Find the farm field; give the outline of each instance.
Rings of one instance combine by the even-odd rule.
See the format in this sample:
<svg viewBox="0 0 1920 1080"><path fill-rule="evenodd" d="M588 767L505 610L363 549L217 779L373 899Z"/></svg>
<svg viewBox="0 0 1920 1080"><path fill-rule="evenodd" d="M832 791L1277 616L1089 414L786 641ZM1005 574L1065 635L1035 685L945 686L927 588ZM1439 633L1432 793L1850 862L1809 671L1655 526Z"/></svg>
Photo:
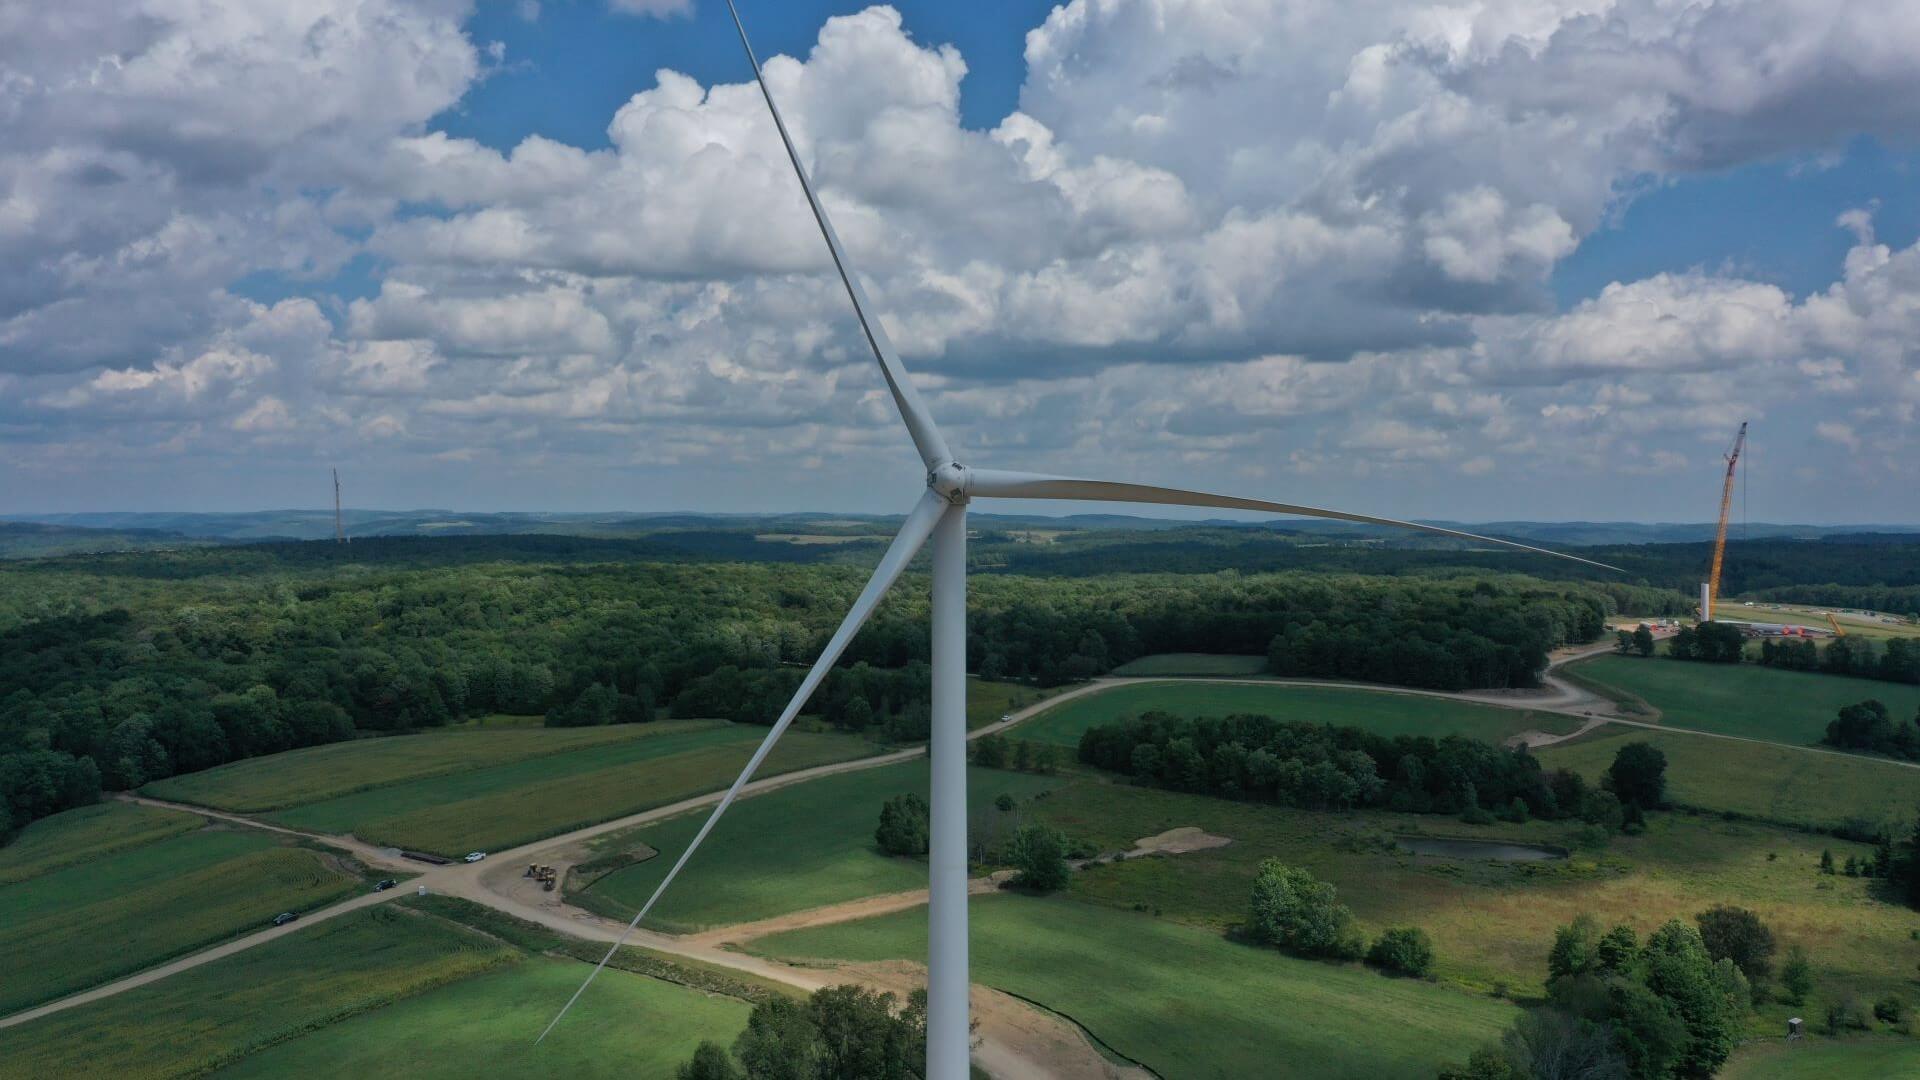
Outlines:
<svg viewBox="0 0 1920 1080"><path fill-rule="evenodd" d="M215 1074L225 1080L306 1076L397 1076L459 1080L480 1076L669 1077L704 1039L729 1046L745 1025L751 1006L738 999L707 993L612 968L604 971L552 1035L537 1047L533 1042L590 968L579 961L534 957L520 963L443 986L273 1046Z"/></svg>
<svg viewBox="0 0 1920 1080"><path fill-rule="evenodd" d="M998 721L1003 715L1073 688L1074 684L1043 688L1022 684L983 680L969 675L967 682L967 725L970 730Z"/></svg>
<svg viewBox="0 0 1920 1080"><path fill-rule="evenodd" d="M1431 1080L1439 1064L1464 1058L1474 1047L1496 1038L1517 1011L1505 1002L1415 980L1393 980L1356 965L1326 965L1230 942L1217 933L1137 913L1098 907L1062 898L1043 899L1007 894L977 899L971 908L974 981L1033 1000L1075 1019L1110 1047L1168 1077L1310 1077L1334 1080ZM791 959L816 958L868 962L925 957L925 908L773 936L748 944L754 953Z"/></svg>
<svg viewBox="0 0 1920 1080"><path fill-rule="evenodd" d="M1824 830L1855 821L1866 824L1870 830L1885 826L1908 830L1920 805L1920 769L1872 756L1817 752L1639 728L1605 728L1583 739L1535 751L1544 768L1569 767L1596 781L1621 745L1635 741L1649 742L1666 754L1668 799L1685 806Z"/></svg>
<svg viewBox="0 0 1920 1080"><path fill-rule="evenodd" d="M649 916L647 926L677 933L760 919L872 895L926 887L925 861L884 855L873 839L881 807L888 798L907 792L928 793L928 766L924 759L813 780L736 803ZM577 868L577 880L592 881L592 886L571 895L576 903L623 920L631 918L705 819L704 811L597 840L595 846L610 856L643 842L662 854L594 879L592 867ZM998 813L992 803L1005 793L1022 802L1061 783L1059 778L972 767L969 776L975 838Z"/></svg>
<svg viewBox="0 0 1920 1080"><path fill-rule="evenodd" d="M134 1078L200 1075L265 1047L348 1017L515 960L517 951L443 921L384 904L341 917L159 982L0 1031L0 1079L87 1075Z"/></svg>
<svg viewBox="0 0 1920 1080"><path fill-rule="evenodd" d="M1889 992L1909 993L1920 946L1908 937L1915 923L1911 912L1873 897L1871 880L1818 875L1819 852L1830 848L1838 859L1869 856L1870 847L1784 829L1682 814L1655 814L1643 836L1617 836L1603 852L1576 851L1568 862L1515 864L1416 857L1395 847L1393 836L1412 833L1574 846L1574 826L1551 821L1471 827L1446 817L1378 812L1318 813L1078 779L1034 804L1035 817L1110 849L1173 827L1192 825L1233 840L1227 846L1173 856L1130 859L1077 871L1068 890L1075 899L1123 910L1143 909L1218 933L1240 923L1259 861L1274 856L1334 884L1369 935L1391 926L1420 925L1434 937L1440 979L1483 991L1503 982L1521 995L1541 993L1553 931L1586 911L1608 924L1625 921L1643 934L1671 917L1689 921L1697 912L1731 898L1758 911L1784 942L1800 941L1809 949L1819 988L1807 1010L1823 1009L1824 994L1850 992L1870 1002ZM1769 1005L1766 1024L1787 1015Z"/></svg>
<svg viewBox="0 0 1920 1080"><path fill-rule="evenodd" d="M366 841L454 856L473 849L501 849L725 787L735 777L766 729L747 725L706 725L700 727L379 788L276 812L269 819L294 828L332 834L351 833ZM870 755L875 745L854 736L791 731L777 746L761 770L761 776Z"/></svg>
<svg viewBox="0 0 1920 1080"><path fill-rule="evenodd" d="M1497 742L1527 729L1561 733L1573 731L1579 722L1571 717L1417 695L1296 685L1261 685L1167 682L1122 686L1070 700L1012 729L1012 736L1054 743L1073 750L1088 727L1155 710L1191 717L1254 713L1288 719L1360 727L1386 736L1460 734Z"/></svg>
<svg viewBox="0 0 1920 1080"><path fill-rule="evenodd" d="M1261 656L1195 653L1168 653L1144 656L1115 668L1111 674L1120 677L1189 676L1252 676L1264 674L1267 669L1267 659Z"/></svg>
<svg viewBox="0 0 1920 1080"><path fill-rule="evenodd" d="M121 802L107 802L63 812L33 823L0 851L0 886L10 885L75 864L203 828L206 820L197 815Z"/></svg>
<svg viewBox="0 0 1920 1080"><path fill-rule="evenodd" d="M98 984L266 924L279 911L309 909L360 890L364 882L335 856L287 844L262 831L213 827L97 857L0 888L0 954L6 957L7 974L0 984L0 1013L10 1012Z"/></svg>
<svg viewBox="0 0 1920 1080"><path fill-rule="evenodd" d="M1855 1037L1842 1040L1816 1038L1790 1045L1778 1038L1738 1049L1719 1074L1720 1080L1886 1080L1897 1077L1920 1076L1920 1039L1887 1037Z"/></svg>
<svg viewBox="0 0 1920 1080"><path fill-rule="evenodd" d="M1875 698L1888 706L1896 718L1910 718L1920 711L1920 687L1815 673L1777 670L1750 664L1729 665L1605 655L1571 665L1571 673L1641 698L1661 711L1661 724L1797 745L1817 744L1842 706Z"/></svg>
<svg viewBox="0 0 1920 1080"><path fill-rule="evenodd" d="M384 786L508 764L605 745L725 727L721 721L672 721L646 724L550 729L545 728L441 729L414 734L360 739L248 759L147 784L141 792L155 798L191 803L237 813L258 813L322 801Z"/></svg>

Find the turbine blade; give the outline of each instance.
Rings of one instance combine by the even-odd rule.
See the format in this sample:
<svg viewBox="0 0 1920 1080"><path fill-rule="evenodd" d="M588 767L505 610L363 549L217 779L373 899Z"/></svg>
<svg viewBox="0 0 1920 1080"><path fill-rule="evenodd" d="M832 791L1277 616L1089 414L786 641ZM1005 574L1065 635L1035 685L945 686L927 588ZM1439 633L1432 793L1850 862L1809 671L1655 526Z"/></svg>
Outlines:
<svg viewBox="0 0 1920 1080"><path fill-rule="evenodd" d="M882 327L813 187L751 45L734 0L726 0L739 37L787 153L855 311L858 320L887 383L912 440L929 470L952 461L953 455L893 349L893 345Z"/></svg>
<svg viewBox="0 0 1920 1080"><path fill-rule="evenodd" d="M1618 572L1620 568L1581 557L1511 541L1438 526L1337 510L1131 483L1081 479L989 469L968 469L967 493L973 496L1143 503L1250 510L1404 528L1507 547L1555 557Z"/></svg>
<svg viewBox="0 0 1920 1080"><path fill-rule="evenodd" d="M550 1033L652 908L754 774L854 636L925 542L949 503L929 490L909 515L867 583L780 716L724 796L627 927L583 983L538 1038L536 1044Z"/></svg>

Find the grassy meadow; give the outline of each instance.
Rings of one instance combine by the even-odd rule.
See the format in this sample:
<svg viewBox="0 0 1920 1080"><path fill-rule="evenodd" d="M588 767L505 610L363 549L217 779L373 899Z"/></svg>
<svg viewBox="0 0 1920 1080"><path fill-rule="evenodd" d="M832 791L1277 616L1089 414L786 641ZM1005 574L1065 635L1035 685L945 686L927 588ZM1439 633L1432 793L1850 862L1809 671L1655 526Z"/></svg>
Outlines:
<svg viewBox="0 0 1920 1080"><path fill-rule="evenodd" d="M1897 718L1911 718L1920 710L1920 687L1873 680L1766 668L1753 664L1716 664L1605 655L1570 666L1572 674L1643 700L1660 710L1662 724L1795 745L1816 745L1841 707L1874 698L1886 704Z"/></svg>
<svg viewBox="0 0 1920 1080"><path fill-rule="evenodd" d="M79 808L33 822L0 851L0 887L15 884L62 868L202 828L206 820L198 815L122 802L107 802Z"/></svg>
<svg viewBox="0 0 1920 1080"><path fill-rule="evenodd" d="M1891 1078L1920 1076L1920 1040L1894 1037L1854 1037L1838 1040L1815 1036L1791 1045L1783 1039L1770 1039L1749 1044L1738 1049L1719 1074L1720 1080L1887 1080Z"/></svg>
<svg viewBox="0 0 1920 1080"><path fill-rule="evenodd" d="M169 1077L201 1075L258 1050L414 994L512 962L520 955L509 947L446 922L388 904L349 914L149 985L0 1031L0 1077L27 1080L59 1076Z"/></svg>
<svg viewBox="0 0 1920 1080"><path fill-rule="evenodd" d="M925 861L884 855L872 838L885 800L906 792L928 793L928 765L921 759L819 779L739 801L731 809L650 915L646 926L678 933L761 919L861 897L926 887ZM662 854L594 878L589 867L578 878L592 885L571 895L576 903L625 920L642 904L706 818L705 810L596 840L598 850L611 855L644 843ZM973 767L968 778L977 832L998 813L992 805L1004 793L1029 806L1031 798L1060 784L1059 778Z"/></svg>
<svg viewBox="0 0 1920 1080"><path fill-rule="evenodd" d="M361 890L365 881L337 856L287 844L270 834L254 830L213 827L105 855L0 888L0 954L6 957L7 974L0 982L0 1013L47 1001L153 965L167 959L264 926L280 911L310 909Z"/></svg>
<svg viewBox="0 0 1920 1080"><path fill-rule="evenodd" d="M201 805L236 813L259 813L333 799L376 788L517 763L541 757L638 740L726 727L722 721L682 721L580 728L512 727L432 730L416 734L359 739L248 759L147 784L141 791L151 797Z"/></svg>
<svg viewBox="0 0 1920 1080"><path fill-rule="evenodd" d="M973 977L975 981L1029 999L1076 1020L1112 1049L1168 1077L1309 1077L1324 1080L1430 1080L1438 1067L1497 1037L1517 1011L1505 1002L1418 980L1391 979L1356 965L1327 965L1231 942L1218 933L1146 915L1051 898L1007 894L976 899L971 908ZM926 955L924 907L870 919L771 936L749 943L752 952L789 959L918 960Z"/></svg>
<svg viewBox="0 0 1920 1080"><path fill-rule="evenodd" d="M1070 700L1012 729L1011 735L1075 748L1087 728L1154 710L1192 717L1245 713L1363 728L1388 736L1460 734L1497 742L1527 729L1561 733L1573 730L1579 722L1571 717L1417 695L1297 685L1257 685L1167 682L1123 686Z"/></svg>
<svg viewBox="0 0 1920 1080"><path fill-rule="evenodd" d="M1253 676L1267 673L1267 658L1259 656L1195 653L1169 653L1144 656L1114 669L1111 674L1118 677L1202 676Z"/></svg>
<svg viewBox="0 0 1920 1080"><path fill-rule="evenodd" d="M269 819L297 829L333 834L350 833L371 842L455 856L474 849L498 850L725 787L734 777L766 732L762 727L706 724L697 727L377 788L275 812ZM875 751L873 744L853 736L795 731L786 734L760 770L763 776L864 756Z"/></svg>
<svg viewBox="0 0 1920 1080"><path fill-rule="evenodd" d="M1667 756L1667 796L1678 805L1816 829L1830 829L1854 822L1870 827L1910 828L1920 807L1920 769L1873 756L1829 753L1640 728L1608 727L1581 739L1535 751L1546 768L1568 767L1597 781L1621 745L1638 741L1653 744Z"/></svg>
<svg viewBox="0 0 1920 1080"><path fill-rule="evenodd" d="M1909 937L1920 915L1876 898L1871 880L1818 874L1820 851L1831 848L1838 859L1869 855L1871 848L1787 829L1684 814L1656 814L1645 835L1616 837L1604 851L1579 851L1560 863L1503 863L1418 857L1396 848L1394 835L1412 833L1575 846L1572 826L1551 821L1473 827L1445 817L1377 812L1318 813L1236 802L1080 778L1034 804L1034 816L1111 849L1170 828L1193 825L1234 840L1224 847L1178 855L1130 859L1076 872L1068 893L1081 901L1126 910L1141 909L1218 933L1240 923L1259 861L1275 856L1334 884L1369 935L1391 926L1419 925L1434 937L1440 979L1484 991L1503 985L1520 995L1541 993L1553 930L1587 911L1606 923L1627 922L1643 934L1670 918L1688 919L1717 902L1736 902L1757 910L1785 941L1807 946L1820 988L1807 1010L1824 1009L1825 994L1853 993L1868 1003L1891 991L1910 995L1920 944Z"/></svg>
<svg viewBox="0 0 1920 1080"><path fill-rule="evenodd" d="M216 1073L224 1080L310 1076L383 1075L460 1080L478 1076L669 1077L704 1039L728 1046L744 1027L751 1007L744 1001L608 968L547 1040L536 1046L533 1041L590 969L578 961L538 957L443 986L276 1045Z"/></svg>

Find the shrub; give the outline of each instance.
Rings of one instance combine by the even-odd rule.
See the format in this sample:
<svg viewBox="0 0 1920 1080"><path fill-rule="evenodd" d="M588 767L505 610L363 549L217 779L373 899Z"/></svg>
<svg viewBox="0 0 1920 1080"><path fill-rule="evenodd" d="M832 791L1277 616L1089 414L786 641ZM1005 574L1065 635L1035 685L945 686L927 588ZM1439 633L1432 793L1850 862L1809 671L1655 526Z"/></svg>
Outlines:
<svg viewBox="0 0 1920 1080"><path fill-rule="evenodd" d="M1041 824L1028 824L1019 829L1012 842L1009 858L1018 871L1014 885L1041 892L1052 892L1064 887L1069 880L1069 868L1065 860L1067 838L1058 830Z"/></svg>
<svg viewBox="0 0 1920 1080"><path fill-rule="evenodd" d="M1388 929L1373 945L1367 956L1367 962L1388 972L1417 977L1425 977L1431 974L1435 963L1435 954L1430 938L1422 929L1414 927Z"/></svg>
<svg viewBox="0 0 1920 1080"><path fill-rule="evenodd" d="M1782 1000L1789 1005L1798 1006L1804 1003L1813 986L1810 963L1804 949L1796 944L1789 949L1781 970Z"/></svg>
<svg viewBox="0 0 1920 1080"><path fill-rule="evenodd" d="M1889 995L1876 1002L1873 1008L1873 1013L1876 1018L1887 1024L1898 1024L1903 1020L1905 1011L1904 1001L1898 995Z"/></svg>
<svg viewBox="0 0 1920 1080"><path fill-rule="evenodd" d="M1826 1013L1826 1030L1829 1035L1838 1035L1848 1031L1862 1031L1870 1028L1865 1013L1853 995L1847 995L1828 1005Z"/></svg>
<svg viewBox="0 0 1920 1080"><path fill-rule="evenodd" d="M1774 935L1752 910L1725 905L1717 905L1696 915L1700 935L1709 955L1715 959L1729 958L1748 979L1756 981L1768 978L1772 972L1771 958L1775 950Z"/></svg>
<svg viewBox="0 0 1920 1080"><path fill-rule="evenodd" d="M1355 958L1365 951L1364 941L1353 925L1352 910L1337 902L1336 889L1330 884L1318 881L1305 869L1287 866L1274 858L1262 862L1250 898L1249 930L1256 939L1302 954Z"/></svg>

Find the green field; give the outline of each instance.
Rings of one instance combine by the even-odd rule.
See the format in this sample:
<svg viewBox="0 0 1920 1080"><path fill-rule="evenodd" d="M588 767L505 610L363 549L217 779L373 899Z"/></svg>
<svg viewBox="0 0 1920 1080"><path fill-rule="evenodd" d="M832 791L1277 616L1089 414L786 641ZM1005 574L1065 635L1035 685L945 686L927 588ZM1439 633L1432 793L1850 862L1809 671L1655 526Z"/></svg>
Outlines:
<svg viewBox="0 0 1920 1080"><path fill-rule="evenodd" d="M27 1080L69 1076L166 1077L198 1075L260 1049L353 1015L515 960L515 950L445 922L387 904L334 919L232 956L124 993L0 1031L0 1077Z"/></svg>
<svg viewBox="0 0 1920 1080"><path fill-rule="evenodd" d="M1819 854L1830 848L1838 859L1871 854L1869 847L1788 829L1681 814L1655 814L1645 835L1616 837L1604 852L1576 851L1568 862L1513 864L1419 858L1396 848L1394 835L1416 833L1574 846L1574 827L1553 821L1471 827L1445 817L1377 812L1314 813L1082 779L1064 786L1034 805L1036 817L1110 848L1178 826L1193 825L1233 840L1224 847L1172 856L1133 859L1077 871L1068 891L1076 899L1124 910L1139 908L1220 933L1244 920L1246 899L1261 859L1275 856L1334 884L1369 935L1391 926L1420 925L1435 939L1439 978L1484 991L1503 983L1522 994L1541 993L1553 931L1585 910L1607 923L1628 922L1644 934L1670 918L1687 919L1718 902L1736 902L1758 911L1784 942L1800 942L1809 949L1820 988L1807 1010L1823 1009L1826 993L1852 992L1868 1003L1891 991L1909 995L1920 946L1908 937L1918 922L1904 907L1875 899L1872 880L1818 875Z"/></svg>
<svg viewBox="0 0 1920 1080"><path fill-rule="evenodd" d="M704 724L694 728L378 788L276 812L269 819L294 828L330 834L351 833L366 841L454 856L475 849L498 850L726 787L767 731L754 726ZM863 756L875 751L872 743L850 736L795 731L784 736L760 771L762 776Z"/></svg>
<svg viewBox="0 0 1920 1080"><path fill-rule="evenodd" d="M1145 915L1073 902L1008 894L977 899L971 907L974 981L1033 1000L1076 1020L1113 1049L1169 1077L1309 1077L1327 1080L1430 1080L1438 1066L1496 1038L1517 1010L1503 1002L1416 980L1389 979L1357 965L1326 965L1231 942L1212 932ZM768 937L751 943L752 952L781 957L874 961L925 957L925 909L921 908L881 917Z"/></svg>
<svg viewBox="0 0 1920 1080"><path fill-rule="evenodd" d="M5 955L7 972L0 984L0 1013L10 1012L110 980L206 945L264 926L280 911L309 909L359 890L364 883L334 856L287 845L265 832L215 827L105 855L0 888L0 955Z"/></svg>
<svg viewBox="0 0 1920 1080"><path fill-rule="evenodd" d="M912 790L927 795L928 766L924 759L818 779L741 801L734 805L648 918L647 926L679 933L760 919L861 897L926 887L924 861L886 856L872 839L882 804L889 798ZM637 910L706 818L703 811L603 839L595 845L610 854L643 842L664 854L600 877L575 897L577 903L625 920ZM1058 784L1060 779L1000 770L970 768L970 797L977 820L993 813L993 801L1003 792L1023 801Z"/></svg>
<svg viewBox="0 0 1920 1080"><path fill-rule="evenodd" d="M1075 684L1043 688L1014 683L987 681L969 675L967 682L967 722L969 731L997 721L1004 715L1072 688Z"/></svg>
<svg viewBox="0 0 1920 1080"><path fill-rule="evenodd" d="M1195 653L1168 653L1144 656L1114 669L1111 674L1117 677L1199 676L1251 676L1267 673L1268 660L1261 656Z"/></svg>
<svg viewBox="0 0 1920 1080"><path fill-rule="evenodd" d="M0 886L10 885L78 863L202 828L206 820L197 815L121 802L107 802L63 812L30 824L13 842L0 849Z"/></svg>
<svg viewBox="0 0 1920 1080"><path fill-rule="evenodd" d="M1864 823L1870 831L1883 826L1909 830L1920 807L1920 769L1882 758L1799 749L1640 728L1608 727L1584 739L1535 751L1546 768L1569 767L1597 781L1621 745L1636 741L1648 742L1666 754L1668 798L1680 805L1817 829L1831 829L1851 822Z"/></svg>
<svg viewBox="0 0 1920 1080"><path fill-rule="evenodd" d="M1723 1080L1888 1080L1892 1078L1920 1076L1920 1040L1891 1037L1856 1037L1840 1040L1815 1037L1790 1045L1783 1039L1771 1039L1741 1047L1718 1075Z"/></svg>
<svg viewBox="0 0 1920 1080"><path fill-rule="evenodd" d="M729 1046L745 1025L750 1006L744 1002L609 968L547 1040L536 1046L533 1041L590 969L576 960L537 958L445 986L264 1050L217 1074L224 1079L388 1075L459 1080L482 1076L669 1077L704 1039Z"/></svg>
<svg viewBox="0 0 1920 1080"><path fill-rule="evenodd" d="M1386 736L1457 734L1497 741L1531 729L1564 734L1579 724L1574 718L1417 695L1308 686L1164 682L1123 686L1069 700L1014 728L1012 735L1076 749L1081 736L1089 727L1156 710L1189 717L1264 714L1284 719L1360 727Z"/></svg>
<svg viewBox="0 0 1920 1080"><path fill-rule="evenodd" d="M317 802L375 788L594 747L724 726L721 721L685 721L638 725L557 729L514 727L431 731L410 735L360 739L249 759L152 783L141 790L152 797L207 806L237 813L255 813Z"/></svg>
<svg viewBox="0 0 1920 1080"><path fill-rule="evenodd" d="M1646 701L1660 711L1662 724L1797 745L1817 744L1842 706L1876 698L1888 706L1896 718L1911 718L1920 710L1920 687L1873 680L1765 668L1752 664L1713 664L1607 655L1575 664L1568 670L1577 677L1600 683Z"/></svg>

